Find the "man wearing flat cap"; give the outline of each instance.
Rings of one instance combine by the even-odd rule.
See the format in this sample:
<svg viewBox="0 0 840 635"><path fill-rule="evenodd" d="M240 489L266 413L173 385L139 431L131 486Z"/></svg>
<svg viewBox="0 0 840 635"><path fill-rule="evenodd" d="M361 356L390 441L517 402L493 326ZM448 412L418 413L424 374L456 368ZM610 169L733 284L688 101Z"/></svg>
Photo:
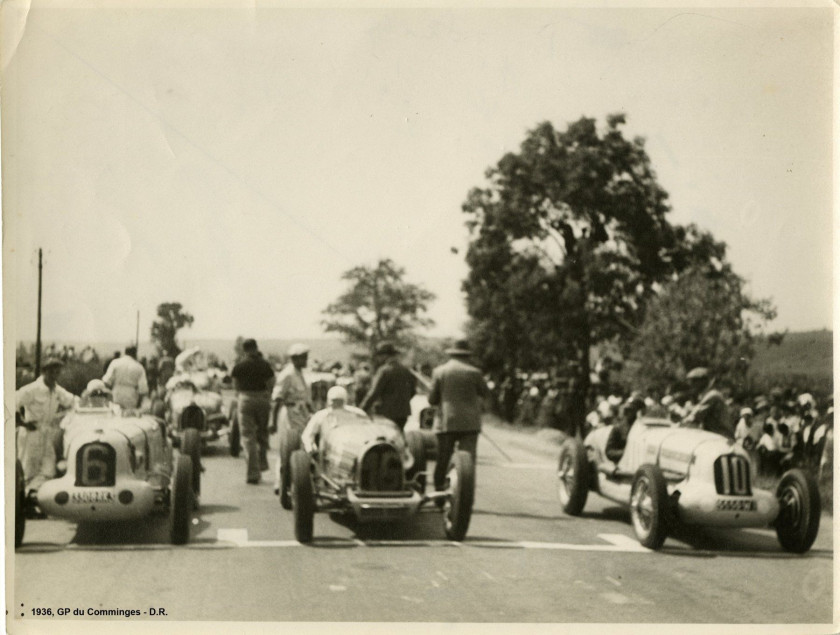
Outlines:
<svg viewBox="0 0 840 635"><path fill-rule="evenodd" d="M291 346L288 352L289 361L279 374L272 395L272 432L276 427L281 430L294 429L301 434L315 410L311 395L311 387L303 372L307 365L309 349L306 345L298 343ZM280 492L281 474L281 458L279 454L275 472L275 492L281 495L284 499L288 501L288 492Z"/></svg>
<svg viewBox="0 0 840 635"><path fill-rule="evenodd" d="M688 427L698 427L710 432L716 433L731 439L735 438L728 417L727 408L723 394L714 388L714 379L707 368L699 367L691 370L686 376L689 383L689 388L692 398L698 399L697 404L685 418L682 425Z"/></svg>
<svg viewBox="0 0 840 635"><path fill-rule="evenodd" d="M24 411L17 432L17 456L23 467L26 492L35 491L46 481L55 477L56 459L56 443L60 443L61 435L59 424L64 413L75 405L77 397L56 383L63 364L58 358L48 358L43 365L41 376L31 383L18 389L16 393L16 408Z"/></svg>
<svg viewBox="0 0 840 635"><path fill-rule="evenodd" d="M268 469L267 455L269 439L268 430L268 422L271 405L269 395L274 382L274 372L271 366L262 356L254 339L246 339L242 344L244 358L233 367L231 374L237 394L237 415L240 427L244 457L246 461L246 483L251 484L259 484L261 472Z"/></svg>
<svg viewBox="0 0 840 635"><path fill-rule="evenodd" d="M412 372L399 362L399 351L390 343L382 343L375 349L375 359L379 367L373 379L371 388L360 405L361 409L371 414L378 414L387 418L396 423L402 431L411 412L410 402L416 391L416 378Z"/></svg>
<svg viewBox="0 0 840 635"><path fill-rule="evenodd" d="M481 418L488 390L481 371L469 363L471 352L467 340L460 340L451 348L445 351L450 358L446 363L434 369L432 376L432 384L428 400L430 405L440 406L439 430L437 430L438 452L434 476L435 490L444 490L446 474L457 441L460 450L470 453L474 462L476 458L478 435L481 429Z"/></svg>

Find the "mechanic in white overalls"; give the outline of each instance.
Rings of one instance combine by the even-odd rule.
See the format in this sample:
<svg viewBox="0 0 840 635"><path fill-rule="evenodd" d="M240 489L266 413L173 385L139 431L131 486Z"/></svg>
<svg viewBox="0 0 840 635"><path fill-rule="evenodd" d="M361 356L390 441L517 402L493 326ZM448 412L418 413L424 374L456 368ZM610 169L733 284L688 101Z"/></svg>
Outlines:
<svg viewBox="0 0 840 635"><path fill-rule="evenodd" d="M144 367L136 360L137 350L135 346L130 346L125 349L125 354L110 363L105 374L102 379L107 386L112 389L114 402L119 404L121 408L129 410L137 409L140 405L141 399L149 394L148 384Z"/></svg>
<svg viewBox="0 0 840 635"><path fill-rule="evenodd" d="M24 409L21 425L17 429L17 457L23 466L25 489L27 493L35 491L46 481L55 477L56 457L55 443L60 441L61 436L59 424L65 412L73 408L77 397L56 383L63 364L58 358L50 358L43 364L41 376L33 382L16 390L16 409Z"/></svg>
<svg viewBox="0 0 840 635"><path fill-rule="evenodd" d="M280 431L291 428L302 433L311 416L314 412L314 406L311 397L311 387L304 377L303 370L307 365L309 348L302 344L293 344L288 351L290 361L282 370L278 376L272 393L273 413L279 412L278 425ZM275 494L279 494L280 484L281 459L278 453L278 459L275 471Z"/></svg>

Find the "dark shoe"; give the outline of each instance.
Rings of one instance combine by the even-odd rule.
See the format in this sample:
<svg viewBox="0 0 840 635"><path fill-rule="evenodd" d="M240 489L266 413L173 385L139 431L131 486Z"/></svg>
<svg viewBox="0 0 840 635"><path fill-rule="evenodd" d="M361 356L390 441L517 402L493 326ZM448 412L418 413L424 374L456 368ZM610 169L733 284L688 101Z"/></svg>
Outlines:
<svg viewBox="0 0 840 635"><path fill-rule="evenodd" d="M258 477L256 478L251 478L247 479L246 483L249 484L259 484L260 480L260 478Z"/></svg>
<svg viewBox="0 0 840 635"><path fill-rule="evenodd" d="M273 491L275 496L279 495L279 487L275 487Z"/></svg>

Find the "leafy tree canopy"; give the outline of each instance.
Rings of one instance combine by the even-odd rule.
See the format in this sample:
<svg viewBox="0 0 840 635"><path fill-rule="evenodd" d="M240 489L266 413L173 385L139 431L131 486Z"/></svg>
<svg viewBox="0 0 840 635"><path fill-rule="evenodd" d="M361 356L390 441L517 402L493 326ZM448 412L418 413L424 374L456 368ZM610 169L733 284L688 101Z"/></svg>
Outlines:
<svg viewBox="0 0 840 635"><path fill-rule="evenodd" d="M631 358L634 368L631 374L636 385L664 392L684 378L687 371L699 366L708 367L720 382L736 388L744 385L749 365L754 353L754 334L765 322L776 316L768 300L754 300L745 293L743 280L734 273L727 264L721 266L692 267L664 286L660 294L651 301L644 321L634 342Z"/></svg>
<svg viewBox="0 0 840 635"><path fill-rule="evenodd" d="M405 270L389 259L382 259L374 266L357 266L345 272L341 278L348 283L347 290L324 310L322 324L326 331L339 333L347 343L363 346L372 354L380 343L387 341L403 346L410 346L415 338L415 329L433 326L433 321L426 316L428 306L436 297L421 286L405 281Z"/></svg>
<svg viewBox="0 0 840 635"><path fill-rule="evenodd" d="M665 219L669 209L666 192L658 183L642 138L628 139L623 135L624 114L608 116L605 129L599 130L594 119L582 118L560 131L547 121L528 132L518 151L506 154L486 172L487 186L471 190L463 207L472 239L466 257L470 270L464 283L472 337L486 369L498 376L512 377L517 370L557 369L574 381L574 416L582 422L589 383L589 350L603 341L615 341L626 351L644 317L647 303L655 294L657 286L688 266L725 260L725 246L694 226L674 227Z"/></svg>
<svg viewBox="0 0 840 635"><path fill-rule="evenodd" d="M157 317L151 327L151 339L155 344L160 354L174 357L181 351L176 339L178 331L182 328L191 326L194 321L194 317L184 311L181 303L173 302L165 302L157 306Z"/></svg>

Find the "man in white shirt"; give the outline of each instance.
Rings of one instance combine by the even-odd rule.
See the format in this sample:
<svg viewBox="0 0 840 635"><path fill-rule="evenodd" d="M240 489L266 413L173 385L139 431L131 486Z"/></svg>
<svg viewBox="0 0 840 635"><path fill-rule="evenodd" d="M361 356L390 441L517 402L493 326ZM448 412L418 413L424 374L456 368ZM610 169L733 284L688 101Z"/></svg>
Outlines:
<svg viewBox="0 0 840 635"><path fill-rule="evenodd" d="M23 467L26 492L35 491L45 482L55 477L56 456L55 443L60 437L59 423L64 413L73 407L77 398L58 384L57 379L63 365L60 360L53 358L44 363L41 376L33 382L20 388L16 393L16 409L23 409L22 425L18 428L17 445L17 456Z"/></svg>
<svg viewBox="0 0 840 635"><path fill-rule="evenodd" d="M136 359L137 351L136 347L130 346L125 349L125 354L111 362L103 378L105 384L112 389L114 402L124 409L137 409L141 402L142 397L148 395L149 391L145 369Z"/></svg>

